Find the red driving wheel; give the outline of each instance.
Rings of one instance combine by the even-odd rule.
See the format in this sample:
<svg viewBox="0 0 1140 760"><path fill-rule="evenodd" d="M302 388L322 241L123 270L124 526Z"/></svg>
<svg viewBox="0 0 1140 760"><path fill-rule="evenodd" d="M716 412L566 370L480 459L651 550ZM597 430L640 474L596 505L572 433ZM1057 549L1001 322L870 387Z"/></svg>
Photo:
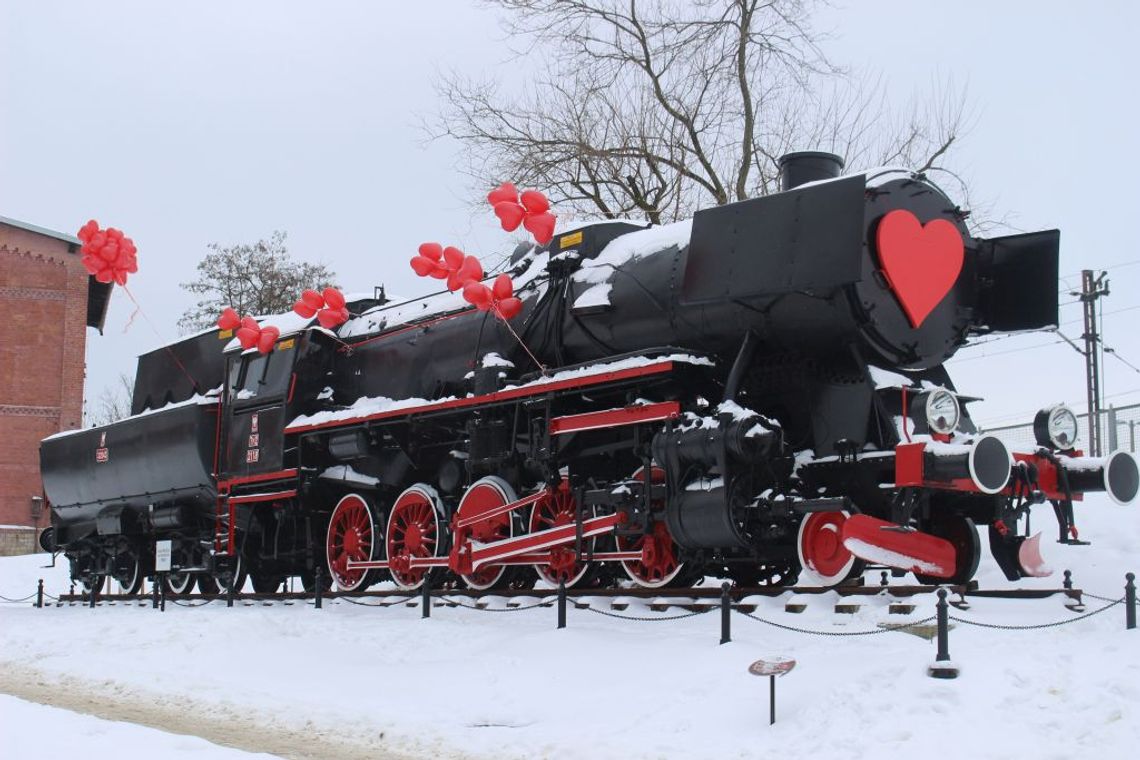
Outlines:
<svg viewBox="0 0 1140 760"><path fill-rule="evenodd" d="M489 513L486 518L477 521L467 528L466 538L481 543L490 543L512 537L514 533L514 517L512 512L494 512L497 508L516 501L517 497L511 485L497 476L487 476L477 481L468 488L460 503L457 514L459 521ZM507 569L506 565L484 565L470 574L461 576L469 587L479 590L491 588L502 579Z"/></svg>
<svg viewBox="0 0 1140 760"><path fill-rule="evenodd" d="M659 519L654 521L646 534L639 536L617 536L617 546L619 551L643 551L642 560L623 560L621 564L629 578L637 585L648 588L659 588L667 585L675 579L684 568L684 564L679 558L679 549L672 537L665 522ZM662 483L665 478L665 471L660 467L654 466L651 471L652 475L652 483ZM639 482L645 482L644 467L634 472L631 478ZM657 509L661 504L653 504Z"/></svg>
<svg viewBox="0 0 1140 760"><path fill-rule="evenodd" d="M348 494L339 501L330 519L326 543L326 557L331 576L341 590L351 591L360 589L370 577L368 571L363 569L348 569L349 558L355 561L370 561L374 555L376 540L372 508L364 498L356 494Z"/></svg>
<svg viewBox="0 0 1140 760"><path fill-rule="evenodd" d="M533 506L529 521L529 531L532 533L574 523L576 519L576 502L567 480L563 479L556 489L547 489L544 496ZM586 575L591 567L588 562L579 561L573 544L553 547L549 550L551 558L548 564L535 564L534 568L541 579L553 585L563 583L569 588L580 582ZM593 546L594 538L584 539L583 551Z"/></svg>
<svg viewBox="0 0 1140 760"><path fill-rule="evenodd" d="M437 557L440 544L438 496L429 486L417 484L404 491L397 499L392 508L388 521L386 546L390 573L397 586L403 589L414 589L422 586L428 568L412 567L410 563L412 558Z"/></svg>
<svg viewBox="0 0 1140 760"><path fill-rule="evenodd" d="M802 568L822 586L833 586L856 573L857 559L842 543L843 526L849 516L847 511L811 512L800 524L797 541L797 551Z"/></svg>

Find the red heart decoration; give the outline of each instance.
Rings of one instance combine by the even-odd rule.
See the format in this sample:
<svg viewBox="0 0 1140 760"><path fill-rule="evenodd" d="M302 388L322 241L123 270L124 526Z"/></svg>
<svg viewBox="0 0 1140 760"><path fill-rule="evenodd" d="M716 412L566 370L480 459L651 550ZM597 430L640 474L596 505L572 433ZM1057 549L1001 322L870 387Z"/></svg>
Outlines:
<svg viewBox="0 0 1140 760"><path fill-rule="evenodd" d="M232 330L240 325L240 318L237 312L231 307L226 307L217 321L217 325L220 330Z"/></svg>
<svg viewBox="0 0 1140 760"><path fill-rule="evenodd" d="M237 330L236 336L240 344L243 349L248 349L257 344L260 334L260 329L254 329L244 326Z"/></svg>
<svg viewBox="0 0 1140 760"><path fill-rule="evenodd" d="M449 270L454 271L458 270L462 265L466 257L463 251L453 246L447 246L443 252L443 258L445 263Z"/></svg>
<svg viewBox="0 0 1140 760"><path fill-rule="evenodd" d="M99 226L96 220L92 219L82 226L77 234L78 238L85 243L99 230Z"/></svg>
<svg viewBox="0 0 1140 760"><path fill-rule="evenodd" d="M964 242L958 229L946 219L935 219L924 225L909 211L898 209L886 214L879 222L876 234L876 249L884 274L901 305L912 327L917 329L954 286L960 274L964 257Z"/></svg>
<svg viewBox="0 0 1140 760"><path fill-rule="evenodd" d="M293 311L303 318L310 319L317 313L317 310L313 308L303 300L299 300L293 304Z"/></svg>
<svg viewBox="0 0 1140 760"><path fill-rule="evenodd" d="M332 310L339 310L345 308L346 304L346 300L344 296L338 289L331 287L326 287L322 293L325 304Z"/></svg>
<svg viewBox="0 0 1140 760"><path fill-rule="evenodd" d="M518 228L523 221L526 213L524 208L515 201L506 201L495 204L494 208L494 213L500 220L501 225L504 230L510 232Z"/></svg>
<svg viewBox="0 0 1140 760"><path fill-rule="evenodd" d="M504 320L510 320L522 310L522 301L517 298L511 297L497 301L496 308L496 312L498 316Z"/></svg>
<svg viewBox="0 0 1140 760"><path fill-rule="evenodd" d="M436 279L447 279L451 272L443 262L435 262L433 266L430 276Z"/></svg>
<svg viewBox="0 0 1140 760"><path fill-rule="evenodd" d="M499 275L494 282L492 290L495 298L501 300L508 299L513 296L513 284L509 275L505 273Z"/></svg>
<svg viewBox="0 0 1140 760"><path fill-rule="evenodd" d="M315 311L324 307L325 303L324 297L318 292L312 289L305 289L302 294L301 299L309 308Z"/></svg>
<svg viewBox="0 0 1140 760"><path fill-rule="evenodd" d="M538 214L527 214L522 224L527 230L531 232L537 242L541 245L549 243L552 238L556 222L556 217L548 212Z"/></svg>
<svg viewBox="0 0 1140 760"><path fill-rule="evenodd" d="M506 182L490 192L487 197L488 201L493 207L503 202L518 203L519 199L519 193L516 187L512 183Z"/></svg>
<svg viewBox="0 0 1140 760"><path fill-rule="evenodd" d="M521 203L529 214L540 214L544 213L550 209L550 204L547 198L541 192L531 189L524 191L521 195Z"/></svg>
<svg viewBox="0 0 1140 760"><path fill-rule="evenodd" d="M268 326L261 330L256 342L257 348L260 353L267 354L272 350L276 340L280 337L280 332L278 328L273 326Z"/></svg>
<svg viewBox="0 0 1140 760"><path fill-rule="evenodd" d="M411 266L417 275L424 277L429 276L434 270L438 263L422 255L416 255L410 259Z"/></svg>
<svg viewBox="0 0 1140 760"><path fill-rule="evenodd" d="M486 311L491 307L493 299L491 289L479 282L473 281L469 281L464 287L463 291L464 299L475 306L482 311Z"/></svg>
<svg viewBox="0 0 1140 760"><path fill-rule="evenodd" d="M420 245L418 249L418 254L432 261L439 261L443 252L443 248L439 243L431 242L427 242Z"/></svg>
<svg viewBox="0 0 1140 760"><path fill-rule="evenodd" d="M338 309L327 308L320 310L317 314L318 322L326 329L332 329L348 320L349 314L345 306Z"/></svg>

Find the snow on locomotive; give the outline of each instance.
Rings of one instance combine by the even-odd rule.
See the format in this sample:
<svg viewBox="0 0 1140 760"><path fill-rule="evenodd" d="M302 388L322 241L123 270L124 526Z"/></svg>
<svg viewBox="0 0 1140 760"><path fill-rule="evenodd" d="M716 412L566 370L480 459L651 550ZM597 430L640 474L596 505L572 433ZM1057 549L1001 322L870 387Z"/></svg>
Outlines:
<svg viewBox="0 0 1140 760"><path fill-rule="evenodd" d="M163 577L173 593L246 583L266 593L296 574L310 590L323 577L350 591L387 579L410 590L432 577L478 589L520 587L534 583L680 585L709 574L744 584L841 583L870 563L913 572L921 582L968 582L978 567L984 526L995 561L1009 579L1046 573L1036 541L1022 533L1031 506L1051 502L1062 542L1077 542L1073 506L1086 492L1103 491L1122 505L1135 499L1140 478L1131 454L1089 458L1077 451L1076 417L1062 405L1038 414L1036 449L1012 453L995 437L979 434L943 363L976 335L1057 325L1057 230L980 240L968 234L962 211L926 178L895 170L839 177L842 163L826 153L785 156L783 193L699 211L692 219L658 228L610 221L559 234L547 246L517 253L510 265L524 309L510 325L446 292L396 304L377 296L349 302L354 317L333 332L295 314L266 318L281 331L271 351L246 350L214 330L140 357L132 416L109 426L55 435L41 444L42 471L54 525L42 542L68 556L74 577L93 587L110 575L132 591L154 570L156 542L172 542L172 572Z"/></svg>

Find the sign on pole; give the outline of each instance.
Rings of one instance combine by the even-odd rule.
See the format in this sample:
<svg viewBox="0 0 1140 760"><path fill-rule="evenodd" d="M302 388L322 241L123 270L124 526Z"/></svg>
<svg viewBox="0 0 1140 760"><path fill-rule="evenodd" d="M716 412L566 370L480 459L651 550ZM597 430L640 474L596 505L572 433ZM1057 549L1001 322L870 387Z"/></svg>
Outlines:
<svg viewBox="0 0 1140 760"><path fill-rule="evenodd" d="M171 540L156 541L155 548L155 572L171 572L172 544Z"/></svg>
<svg viewBox="0 0 1140 760"><path fill-rule="evenodd" d="M770 680L770 725L774 724L775 720L776 700L776 677L789 673L796 666L796 660L786 657L776 656L765 659L761 659L754 662L747 668L750 674L758 676L768 676Z"/></svg>

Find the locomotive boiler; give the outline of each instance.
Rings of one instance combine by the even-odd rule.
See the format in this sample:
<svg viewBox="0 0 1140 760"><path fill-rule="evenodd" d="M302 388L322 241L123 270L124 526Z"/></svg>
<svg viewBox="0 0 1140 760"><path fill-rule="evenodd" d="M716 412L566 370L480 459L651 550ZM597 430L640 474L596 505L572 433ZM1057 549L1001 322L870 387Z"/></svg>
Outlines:
<svg viewBox="0 0 1140 760"><path fill-rule="evenodd" d="M1031 507L1050 503L1062 542L1077 542L1074 507L1085 492L1104 491L1118 503L1131 503L1140 487L1137 463L1127 452L1091 459L1077 449L1076 417L1063 406L1041 410L1034 449L1012 452L997 438L979 433L944 364L958 349L980 334L1049 328L1057 324L1058 231L978 239L965 226L966 213L924 176L889 170L840 177L842 161L826 153L799 153L783 158L783 193L699 211L691 220L655 227L611 221L562 232L546 246L517 250L508 266L524 309L508 323L448 292L394 303L379 293L349 300L353 319L331 331L293 313L264 319L281 330L272 351L243 350L231 336L211 331L140 357L133 416L113 425L54 436L41 445L44 481L54 520L46 547L65 551L75 577L93 586L112 575L130 589L153 572L158 541L174 558L164 581L172 593L242 584L248 575L257 591L271 591L295 575L310 589L324 578L352 591L385 579L412 590L428 579L482 589L549 583L679 585L709 574L744 584L843 583L870 564L914 573L922 583L967 582L981 559L982 532L999 567L1010 580L1046 573L1036 538L1025 535Z"/></svg>

